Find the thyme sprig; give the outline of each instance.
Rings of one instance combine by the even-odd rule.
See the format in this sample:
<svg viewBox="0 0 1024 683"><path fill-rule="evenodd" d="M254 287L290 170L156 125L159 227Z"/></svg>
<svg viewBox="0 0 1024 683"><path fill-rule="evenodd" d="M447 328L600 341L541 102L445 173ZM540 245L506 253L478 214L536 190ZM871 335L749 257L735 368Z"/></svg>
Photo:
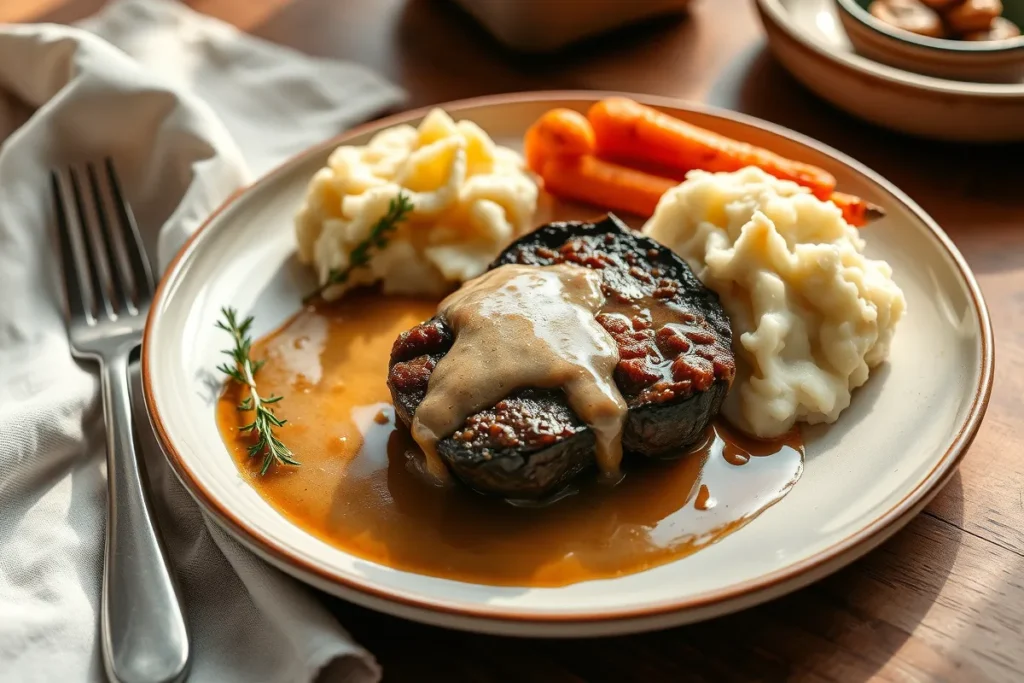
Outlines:
<svg viewBox="0 0 1024 683"><path fill-rule="evenodd" d="M263 463L259 474L264 476L275 462L282 465L299 465L292 452L274 433L274 429L282 426L287 422L277 417L272 406L282 400L283 396L261 397L254 377L266 361L252 361L251 356L252 339L248 334L254 318L250 316L239 322L236 309L227 307L220 310L225 320L217 320L216 326L232 335L234 347L222 352L232 358L233 364L223 363L217 369L248 390L249 395L238 404L238 411L253 411L253 421L239 428L241 432L256 435L256 441L247 449L250 457L263 456Z"/></svg>
<svg viewBox="0 0 1024 683"><path fill-rule="evenodd" d="M374 251L382 249L386 246L392 233L400 223L407 219L408 215L414 208L413 203L404 192L399 192L389 203L387 212L372 226L369 235L352 249L349 256L349 263L346 267L339 269L330 269L326 282L305 297L303 303L308 303L320 295L329 287L345 283L356 268L362 267L369 263Z"/></svg>

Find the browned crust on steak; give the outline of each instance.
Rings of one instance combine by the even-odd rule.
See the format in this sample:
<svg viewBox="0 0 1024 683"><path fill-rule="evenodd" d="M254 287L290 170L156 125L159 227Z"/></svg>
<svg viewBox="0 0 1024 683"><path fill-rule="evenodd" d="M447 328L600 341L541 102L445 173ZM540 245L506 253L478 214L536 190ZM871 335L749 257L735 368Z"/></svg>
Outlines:
<svg viewBox="0 0 1024 683"><path fill-rule="evenodd" d="M702 438L706 426L720 408L735 373L729 324L716 295L699 282L683 261L666 248L629 230L611 215L600 223L557 223L546 225L516 241L499 256L490 268L512 263L542 266L568 262L600 271L606 304L596 318L615 340L620 356L614 378L630 409L622 440L627 453L659 457L675 455ZM594 435L569 408L561 391L526 388L516 391L495 406L469 417L460 428L440 442L437 450L451 470L466 483L483 492L513 497L539 497L553 492L593 463ZM388 382L400 419L408 425L427 388L432 370L454 342L452 334L442 319L434 318L400 335L394 344Z"/></svg>

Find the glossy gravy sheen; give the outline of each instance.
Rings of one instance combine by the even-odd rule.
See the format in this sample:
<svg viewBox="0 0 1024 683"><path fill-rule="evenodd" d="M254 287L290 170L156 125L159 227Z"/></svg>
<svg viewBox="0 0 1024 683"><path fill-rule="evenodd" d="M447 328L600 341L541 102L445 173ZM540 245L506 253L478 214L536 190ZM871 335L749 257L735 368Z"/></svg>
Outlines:
<svg viewBox="0 0 1024 683"><path fill-rule="evenodd" d="M406 429L396 425L386 381L391 345L399 333L435 314L436 302L353 292L329 307L304 309L279 330L254 344L254 355L268 360L257 378L262 391L285 395L277 414L289 421L279 434L303 464L295 468L275 468L263 478L258 475L259 463L245 456L249 438L236 432L248 416L237 411L238 390L230 386L216 406L221 433L244 477L285 517L317 537L352 554L397 569L482 584L533 586L554 586L633 573L683 557L737 529L785 495L802 473L802 447L797 433L776 442L753 441L740 437L718 421L703 445L673 461L653 462L629 457L623 462L624 477L614 488L585 473L574 490L546 506L525 507L477 495L457 482L431 487L420 475L422 453Z"/></svg>

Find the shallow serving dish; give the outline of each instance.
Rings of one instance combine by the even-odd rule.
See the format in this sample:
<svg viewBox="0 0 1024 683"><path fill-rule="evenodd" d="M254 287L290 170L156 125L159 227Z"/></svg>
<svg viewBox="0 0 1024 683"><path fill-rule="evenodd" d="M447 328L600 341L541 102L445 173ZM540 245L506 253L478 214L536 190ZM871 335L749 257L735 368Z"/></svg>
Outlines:
<svg viewBox="0 0 1024 683"><path fill-rule="evenodd" d="M857 52L871 59L909 71L945 78L979 82L996 82L1019 83L1024 77L1024 36L995 41L970 41L935 38L919 35L895 28L871 15L867 9L872 0L834 0L838 8L841 22ZM1024 19L1024 3L1019 0L1004 0L1004 16L1018 24Z"/></svg>
<svg viewBox="0 0 1024 683"><path fill-rule="evenodd" d="M924 137L964 142L1024 141L1024 77L1008 83L983 83L939 78L894 67L857 53L843 26L835 0L756 0L771 50L779 61L799 80L823 98L856 116L894 130Z"/></svg>
<svg viewBox="0 0 1024 683"><path fill-rule="evenodd" d="M826 168L838 178L839 188L885 207L889 216L869 228L868 255L888 259L907 298L908 312L897 334L890 359L854 396L853 405L832 426L804 429L807 458L803 477L784 499L737 532L687 558L637 574L552 588L478 585L395 570L347 554L300 530L275 511L240 475L221 440L213 413L220 381L213 371L224 341L214 326L220 306L235 306L243 313L258 311L256 335L266 333L294 313L313 280L296 264L292 218L309 178L338 143L360 143L385 126L420 120L425 111L415 111L363 126L297 156L225 204L200 229L174 260L155 297L143 345L144 384L151 419L175 473L205 510L240 541L282 569L326 591L382 611L439 625L514 635L567 636L623 633L696 621L747 607L799 588L843 566L882 542L912 518L951 476L980 424L991 388L993 353L990 323L981 292L962 257L934 221L894 186L843 154L791 132L748 117L657 98L635 97L694 123ZM517 147L526 127L551 106L584 110L605 92L511 94L443 105L456 118L471 118L502 144Z"/></svg>

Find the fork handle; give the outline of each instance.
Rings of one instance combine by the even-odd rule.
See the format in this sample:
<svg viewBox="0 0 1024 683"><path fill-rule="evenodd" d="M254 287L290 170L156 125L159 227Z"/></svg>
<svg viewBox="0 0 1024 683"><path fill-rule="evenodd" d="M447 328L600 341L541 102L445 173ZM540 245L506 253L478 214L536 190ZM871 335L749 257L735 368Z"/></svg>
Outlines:
<svg viewBox="0 0 1024 683"><path fill-rule="evenodd" d="M132 347L127 347L103 364L101 384L107 441L108 511L102 591L101 626L104 661L108 677L117 683L167 683L184 680L189 664L189 641L183 612L175 581L170 571L164 546L154 523L152 507L143 483L144 465L135 447L128 379L128 362Z"/></svg>

